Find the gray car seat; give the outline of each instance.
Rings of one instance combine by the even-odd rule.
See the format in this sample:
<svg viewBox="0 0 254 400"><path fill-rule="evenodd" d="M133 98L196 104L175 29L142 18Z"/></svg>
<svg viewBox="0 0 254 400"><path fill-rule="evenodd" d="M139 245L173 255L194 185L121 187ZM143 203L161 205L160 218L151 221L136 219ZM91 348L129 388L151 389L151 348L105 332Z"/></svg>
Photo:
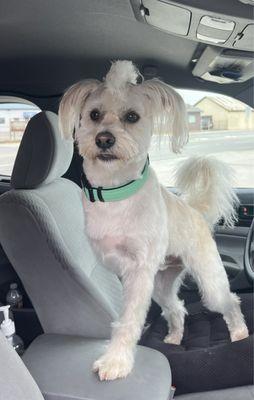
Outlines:
<svg viewBox="0 0 254 400"><path fill-rule="evenodd" d="M98 263L91 249L85 233L85 222L82 204L82 190L74 183L61 177L70 165L73 151L73 143L61 138L58 128L58 116L51 112L41 112L32 118L28 124L22 139L15 163L11 179L12 189L0 197L0 241L9 259L20 278L35 309L45 333L59 333L79 335L96 338L109 338L111 322L117 318L122 302L122 289L118 278L109 272Z"/></svg>
<svg viewBox="0 0 254 400"><path fill-rule="evenodd" d="M11 347L0 331L0 400L43 400L42 395L37 385L33 379L29 372L25 367L22 361L15 351Z"/></svg>
<svg viewBox="0 0 254 400"><path fill-rule="evenodd" d="M155 351L139 347L137 353L137 360L133 374L126 379L104 384L97 380L95 374L92 374L90 365L97 352L101 351L103 343L69 336L45 335L38 337L25 354L24 360L43 392L44 398L34 380L20 358L0 332L0 400L54 400L87 399L93 400L114 399L136 399L165 400L169 398L171 380L169 367L165 358ZM182 400L252 400L254 395L253 387L248 386L244 387L211 392L192 394L176 397Z"/></svg>

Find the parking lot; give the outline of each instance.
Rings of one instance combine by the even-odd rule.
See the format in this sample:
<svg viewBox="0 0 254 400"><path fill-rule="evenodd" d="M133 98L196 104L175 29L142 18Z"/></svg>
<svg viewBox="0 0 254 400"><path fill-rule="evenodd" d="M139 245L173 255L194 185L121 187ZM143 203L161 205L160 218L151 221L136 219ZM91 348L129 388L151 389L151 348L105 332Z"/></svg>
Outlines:
<svg viewBox="0 0 254 400"><path fill-rule="evenodd" d="M210 132L191 133L189 142L180 154L174 154L169 151L169 142L167 137L163 137L159 146L155 137L153 141L150 152L149 151L152 166L156 171L162 183L167 186L174 186L173 173L178 164L190 156L203 155L212 155L225 162L233 167L235 174L235 187L254 187L254 132L250 131L208 131Z"/></svg>

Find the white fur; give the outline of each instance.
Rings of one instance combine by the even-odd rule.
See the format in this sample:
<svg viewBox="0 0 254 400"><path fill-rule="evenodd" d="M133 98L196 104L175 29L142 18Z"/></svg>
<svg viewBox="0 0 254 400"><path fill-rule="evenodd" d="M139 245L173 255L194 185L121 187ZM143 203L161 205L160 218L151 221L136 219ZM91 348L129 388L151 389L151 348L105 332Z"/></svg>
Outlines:
<svg viewBox="0 0 254 400"><path fill-rule="evenodd" d="M98 87L99 81L93 80L85 80L72 85L64 95L61 101L59 109L59 125L60 131L65 138L70 139L74 133L74 129L77 130L79 126L79 114L77 113L77 109L81 109L83 103L90 93Z"/></svg>
<svg viewBox="0 0 254 400"><path fill-rule="evenodd" d="M186 202L194 208L202 212L208 223L211 228L223 218L224 226L232 227L237 219L237 208L239 201L235 193L232 188L233 180L233 172L231 168L220 161L213 157L193 157L183 163L181 167L176 172L176 186L180 191Z"/></svg>
<svg viewBox="0 0 254 400"><path fill-rule="evenodd" d="M141 334L146 315L152 295L161 306L169 326L169 332L165 339L166 343L180 343L183 335L185 310L183 302L177 296L183 275L188 272L193 276L199 287L204 304L211 310L222 313L229 329L232 340L238 340L247 336L248 332L240 309L238 296L231 294L227 276L204 215L212 226L222 215L230 224L234 217L233 206L235 198L227 183L228 175L226 167L214 160L207 158L189 161L180 170L177 180L183 193L182 198L174 195L161 185L152 169L145 185L134 195L128 199L112 203L91 202L84 198L84 205L87 233L96 252L106 267L118 274L123 284L124 300L123 308L119 321L114 325L111 340L106 353L95 362L93 370L98 371L100 379L114 379L127 376L133 367L135 346ZM145 163L153 131L172 135L172 149L178 152L187 140L184 104L179 95L169 86L158 80L146 81L139 85L129 84L132 69L129 62L119 62L111 67L107 82L100 83L88 81L75 85L66 92L60 107L60 126L66 136L72 136L72 129L76 126L76 135L80 152L84 159L84 168L91 185L109 187L121 185L139 177ZM97 134L109 130L116 139L114 146L104 152L117 158L111 161L101 161L100 156L102 151L96 146L95 139ZM122 83L126 81L124 89L119 96L107 86L112 84L115 75ZM135 111L141 118L134 124L127 123L125 117L129 110ZM100 111L100 118L96 121L91 121L90 112L95 109Z"/></svg>
<svg viewBox="0 0 254 400"><path fill-rule="evenodd" d="M123 91L126 87L126 85L131 84L136 85L138 76L138 71L134 64L130 61L117 61L113 63L105 79L106 86L113 94L121 95L121 91Z"/></svg>
<svg viewBox="0 0 254 400"><path fill-rule="evenodd" d="M151 107L153 119L153 129L157 134L162 135L168 134L172 136L171 145L172 149L175 153L180 152L181 148L188 142L188 131L185 105L181 97L172 87L157 79L151 79L143 83L141 91L148 97L151 103Z"/></svg>

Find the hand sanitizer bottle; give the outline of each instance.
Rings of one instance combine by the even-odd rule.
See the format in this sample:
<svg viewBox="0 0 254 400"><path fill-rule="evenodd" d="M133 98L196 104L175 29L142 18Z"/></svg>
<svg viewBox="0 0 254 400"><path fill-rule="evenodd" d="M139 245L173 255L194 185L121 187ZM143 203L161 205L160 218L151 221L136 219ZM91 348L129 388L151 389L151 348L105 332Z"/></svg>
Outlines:
<svg viewBox="0 0 254 400"><path fill-rule="evenodd" d="M4 319L0 327L2 332L8 341L19 355L21 356L24 352L24 344L22 340L15 332L15 326L14 321L12 321L9 317L9 311L10 305L8 305L0 307L0 312L2 311L4 314Z"/></svg>

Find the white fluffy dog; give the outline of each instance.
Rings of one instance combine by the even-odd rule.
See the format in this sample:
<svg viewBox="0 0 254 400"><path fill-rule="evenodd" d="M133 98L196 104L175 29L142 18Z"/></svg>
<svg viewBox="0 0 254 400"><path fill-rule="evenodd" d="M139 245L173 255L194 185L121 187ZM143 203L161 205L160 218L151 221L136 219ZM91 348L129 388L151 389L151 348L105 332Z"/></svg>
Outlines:
<svg viewBox="0 0 254 400"><path fill-rule="evenodd" d="M69 139L75 131L80 153L84 157L85 185L84 207L86 216L87 233L95 250L105 266L117 273L123 283L124 303L120 319L113 327L112 337L105 354L94 363L94 371L98 371L101 380L110 380L127 376L133 367L135 346L140 337L147 312L152 297L160 304L169 327L168 335L164 339L166 343L180 344L183 336L186 309L177 294L184 274L188 272L196 279L205 307L222 314L229 330L232 341L243 339L249 335L241 312L238 297L230 292L228 279L211 233L214 224L223 217L227 225L232 225L235 218L234 208L237 200L230 186L230 172L224 164L211 158L199 158L188 160L177 173L177 183L181 196L174 195L160 184L152 168L148 164L147 157L152 133L171 133L172 150L177 153L188 140L184 103L180 96L171 87L157 79L147 80L137 84L139 73L131 61L118 61L113 63L104 81L84 80L70 87L64 95L59 110L61 132Z"/></svg>

